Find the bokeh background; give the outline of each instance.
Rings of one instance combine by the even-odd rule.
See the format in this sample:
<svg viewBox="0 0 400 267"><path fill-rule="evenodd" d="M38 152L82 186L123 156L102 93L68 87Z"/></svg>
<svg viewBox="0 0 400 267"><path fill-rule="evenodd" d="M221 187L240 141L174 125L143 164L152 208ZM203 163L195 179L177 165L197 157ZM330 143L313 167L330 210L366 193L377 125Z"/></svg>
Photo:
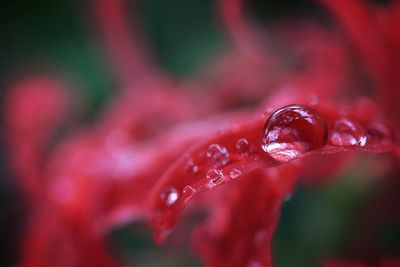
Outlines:
<svg viewBox="0 0 400 267"><path fill-rule="evenodd" d="M4 97L10 84L24 74L49 73L69 80L71 93L78 101L70 127L92 122L118 88L118 83L112 71L90 7L90 1L71 0L67 1L40 0L36 1L17 0L2 2L0 10L1 39L0 46L0 78L1 114L3 116ZM400 194L389 185L380 183L374 175L364 171L363 164L378 160L373 156L365 156L359 163L335 179L317 188L309 187L299 184L297 192L286 200L276 237L274 253L277 267L294 266L314 266L320 258L329 255L364 255L363 246L353 242L361 235L366 244L373 243L376 254L399 255L400 247L400 224L385 221L366 226L369 234L357 233L356 229L384 209L395 210ZM195 76L205 63L223 50L227 41L216 15L216 8L212 0L139 0L128 8L139 10L140 20L151 46L160 64L176 78ZM9 167L3 129L4 119L1 115L0 162L0 266L15 266L18 259L18 243L29 208L15 182L15 178ZM144 266L177 266L200 266L199 261L189 253L184 257L180 257L184 252L166 248L157 248L151 242L150 234L145 225L127 225L110 233L109 241L116 256L129 263L131 253L140 254L139 262ZM325 11L311 1L298 1L252 0L250 10L260 25L277 22L284 17L303 17L325 23L329 20ZM203 214L194 214L187 220L194 220ZM386 1L373 1L378 5L384 5Z"/></svg>

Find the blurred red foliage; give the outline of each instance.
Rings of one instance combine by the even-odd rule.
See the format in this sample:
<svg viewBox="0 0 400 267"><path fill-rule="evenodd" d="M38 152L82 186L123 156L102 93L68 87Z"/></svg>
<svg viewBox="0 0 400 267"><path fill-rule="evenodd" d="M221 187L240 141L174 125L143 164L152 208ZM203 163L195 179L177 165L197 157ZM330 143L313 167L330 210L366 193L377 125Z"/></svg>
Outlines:
<svg viewBox="0 0 400 267"><path fill-rule="evenodd" d="M381 7L359 0L320 1L334 17L329 27L314 23L285 19L267 29L275 36L276 48L268 46L243 13L243 3L239 0L220 0L221 20L232 40L232 48L209 64L207 73L189 80L174 81L155 63L135 27L128 27L123 0L100 0L94 2L94 10L122 88L119 94L95 124L84 127L56 145L50 146L56 131L67 117L69 99L62 81L43 76L25 77L14 84L7 100L7 133L12 164L32 208L27 229L21 244L21 266L32 267L77 266L121 266L109 254L105 240L106 233L116 226L131 220L146 219L152 225L155 241L161 244L178 220L183 209L190 200L190 209L204 208L208 211L208 218L194 229L193 246L207 266L274 266L271 255L272 239L278 220L283 199L292 192L294 184L302 173L312 173L313 179L319 179L339 169L344 159L352 160L347 151L393 154L397 163L393 166L398 170L399 151L398 144L400 85L400 35L397 30L400 25L400 2L396 1ZM300 69L291 66L285 50L304 61ZM344 263L335 261L322 266L372 266L364 263ZM374 88L369 98L363 94L364 78ZM382 260L377 266L400 266L399 262ZM249 102L262 103L256 108L239 108ZM202 199L202 191L217 191ZM332 160L331 154L341 155Z"/></svg>

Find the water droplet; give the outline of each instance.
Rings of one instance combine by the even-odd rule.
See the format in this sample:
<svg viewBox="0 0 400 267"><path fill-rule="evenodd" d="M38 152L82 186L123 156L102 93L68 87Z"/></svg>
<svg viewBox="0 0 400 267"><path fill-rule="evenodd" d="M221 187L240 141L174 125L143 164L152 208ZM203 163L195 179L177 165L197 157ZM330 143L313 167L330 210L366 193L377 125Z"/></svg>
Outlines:
<svg viewBox="0 0 400 267"><path fill-rule="evenodd" d="M367 139L364 129L356 123L348 119L344 118L339 120L335 122L333 129L331 133L330 141L335 145L342 146L361 146L361 147L365 146Z"/></svg>
<svg viewBox="0 0 400 267"><path fill-rule="evenodd" d="M383 124L378 122L374 122L370 124L366 127L366 128L368 139L368 143L377 144L383 144L387 145L392 143L393 137L394 136L392 131L387 127Z"/></svg>
<svg viewBox="0 0 400 267"><path fill-rule="evenodd" d="M304 105L291 105L282 108L273 113L266 122L265 127L264 136L261 141L262 150L268 153L276 160L280 162L285 162L297 157L306 152L318 149L325 145L327 140L327 127L325 121L322 117L319 112L312 108Z"/></svg>
<svg viewBox="0 0 400 267"><path fill-rule="evenodd" d="M175 188L171 187L170 187L164 191L160 196L167 206L171 206L171 205L175 204L179 197L179 193L178 192Z"/></svg>
<svg viewBox="0 0 400 267"><path fill-rule="evenodd" d="M192 187L190 186L185 186L183 190L183 194L185 195L189 195L190 196L194 194L196 190Z"/></svg>
<svg viewBox="0 0 400 267"><path fill-rule="evenodd" d="M231 179L235 179L239 177L242 173L239 169L235 168L233 168L230 172L229 174Z"/></svg>
<svg viewBox="0 0 400 267"><path fill-rule="evenodd" d="M206 154L209 164L215 168L219 168L224 166L228 163L229 159L229 154L226 148L217 144L213 144L208 147L207 154Z"/></svg>
<svg viewBox="0 0 400 267"><path fill-rule="evenodd" d="M193 161L192 158L188 156L187 158L186 156L186 168L188 172L195 174L198 172L199 168Z"/></svg>
<svg viewBox="0 0 400 267"><path fill-rule="evenodd" d="M208 185L212 187L213 186L215 186L223 182L224 178L224 175L222 171L220 170L214 169L212 169L208 171L207 175L206 175L209 180L208 181Z"/></svg>
<svg viewBox="0 0 400 267"><path fill-rule="evenodd" d="M248 155L250 151L251 147L251 145L247 139L241 138L243 139L239 139L236 143L236 149L238 153L244 155Z"/></svg>

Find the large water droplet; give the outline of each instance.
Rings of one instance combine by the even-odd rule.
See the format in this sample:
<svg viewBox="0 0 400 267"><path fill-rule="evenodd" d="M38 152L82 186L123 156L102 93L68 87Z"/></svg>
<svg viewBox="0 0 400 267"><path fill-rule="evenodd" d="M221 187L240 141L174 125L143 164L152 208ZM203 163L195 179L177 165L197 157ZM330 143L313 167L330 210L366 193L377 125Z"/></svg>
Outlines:
<svg viewBox="0 0 400 267"><path fill-rule="evenodd" d="M247 139L242 138L237 141L235 146L238 153L244 155L248 155L250 151L251 147L251 145Z"/></svg>
<svg viewBox="0 0 400 267"><path fill-rule="evenodd" d="M175 204L179 197L179 194L177 190L173 187L169 187L163 192L162 192L160 196L167 206L171 206L171 205Z"/></svg>
<svg viewBox="0 0 400 267"><path fill-rule="evenodd" d="M217 144L213 144L208 147L207 154L206 154L209 164L215 168L219 168L224 166L228 163L229 159L229 154L226 148Z"/></svg>
<svg viewBox="0 0 400 267"><path fill-rule="evenodd" d="M223 182L224 178L224 175L222 171L220 170L214 169L210 169L212 170L209 170L206 176L209 180L208 181L208 185L212 187L217 185Z"/></svg>
<svg viewBox="0 0 400 267"><path fill-rule="evenodd" d="M348 119L344 118L337 121L335 123L331 133L330 140L334 145L343 146L361 146L361 147L365 146L367 139L364 129L356 123Z"/></svg>
<svg viewBox="0 0 400 267"><path fill-rule="evenodd" d="M263 150L268 153L276 160L280 162L285 162L297 157L306 152L318 149L325 145L327 140L327 127L325 121L322 117L319 112L312 108L304 105L291 105L282 108L273 113L266 121L264 135L261 141L261 145Z"/></svg>

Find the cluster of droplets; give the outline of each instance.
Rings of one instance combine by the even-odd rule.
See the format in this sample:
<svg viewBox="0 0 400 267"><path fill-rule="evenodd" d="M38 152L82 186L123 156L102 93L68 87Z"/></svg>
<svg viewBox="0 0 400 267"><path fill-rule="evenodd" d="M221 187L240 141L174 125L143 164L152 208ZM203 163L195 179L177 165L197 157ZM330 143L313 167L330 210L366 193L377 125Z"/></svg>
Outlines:
<svg viewBox="0 0 400 267"><path fill-rule="evenodd" d="M331 126L329 132L326 121L318 111L313 108L303 105L288 105L272 113L266 122L263 135L261 142L261 148L277 161L282 162L286 162L295 158L307 152L320 149L329 141L330 145L345 147L358 147L362 148L368 145L374 146L375 144L384 145L392 145L395 138L393 132L385 125L379 122L373 122L368 124L364 127L352 119L344 117L336 120Z"/></svg>
<svg viewBox="0 0 400 267"><path fill-rule="evenodd" d="M262 150L267 153L274 159L279 162L285 162L293 159L307 152L319 149L326 145L329 136L329 143L336 146L347 147L357 146L362 147L366 146L367 142L383 142L387 139L390 140L391 131L385 125L378 123L371 123L368 127L364 128L350 118L341 118L335 121L331 126L330 132L328 129L327 123L319 112L313 108L305 105L296 104L283 107L272 113L266 121L261 143ZM211 167L205 175L207 182L206 187L211 188L224 182L226 178L231 179L235 179L242 175L242 171L237 168L233 168L225 175L221 169L229 163L230 159L230 155L227 148L218 144L210 144L206 152L206 160ZM175 204L181 196L188 198L192 196L199 190L195 187L188 185L181 190L178 190L173 187L168 188L160 195L166 206L171 206ZM236 153L244 157L250 154L252 147L251 143L245 138L240 138L235 142ZM185 156L186 168L189 173L195 174L199 172L199 166L195 164L191 157Z"/></svg>
<svg viewBox="0 0 400 267"><path fill-rule="evenodd" d="M206 157L208 163L211 167L206 174L205 177L207 181L206 187L210 188L220 184L225 180L225 176L221 168L229 164L230 156L227 148L218 144L212 144L207 148ZM171 207L177 203L180 198L185 199L192 197L198 190L202 191L202 187L197 189L197 187L192 185L186 185L182 190L178 190L174 187L169 187L160 194L160 199L167 207ZM236 150L239 155L245 156L249 155L251 146L250 142L246 139L242 138L236 142ZM186 171L191 174L197 174L199 171L199 167L188 154L184 158ZM226 177L231 179L235 179L242 175L242 172L237 168L231 169Z"/></svg>
<svg viewBox="0 0 400 267"><path fill-rule="evenodd" d="M264 152L266 152L277 161L281 162L285 162L295 158L307 152L321 148L327 143L327 126L325 121L322 117L319 112L312 108L304 105L289 105L291 106L286 106L276 111L267 119L264 130L264 134L261 141L261 146Z"/></svg>
<svg viewBox="0 0 400 267"><path fill-rule="evenodd" d="M336 121L330 135L330 140L331 144L339 146L348 147L357 146L361 148L367 146L374 147L376 144L382 147L394 145L392 144L396 141L396 137L394 133L388 126L381 122L373 121L363 126L352 120L348 118L343 118Z"/></svg>
<svg viewBox="0 0 400 267"><path fill-rule="evenodd" d="M320 149L328 143L331 145L343 147L364 147L367 145L377 143L381 144L393 140L393 135L389 128L380 123L370 123L363 127L355 121L347 117L340 118L330 124L330 128L321 114L313 108L308 106L298 104L283 107L272 113L266 121L261 142L261 149L278 162L286 162L295 158L307 152ZM242 171L238 167L224 168L231 161L230 154L227 148L219 144L210 144L205 154L206 161L211 168L205 171L205 180L191 185L188 184L183 187L167 187L160 195L165 208L173 208L178 207L177 202L183 204L189 199L198 193L221 184L228 179L232 180L236 179L242 175ZM249 156L252 151L252 145L247 138L239 138L234 145L235 152L242 158ZM199 167L190 156L185 156L185 163L186 171L192 175L199 174ZM269 168L269 175L271 179L276 179L277 174L275 168ZM287 195L283 201L290 201L291 195Z"/></svg>
<svg viewBox="0 0 400 267"><path fill-rule="evenodd" d="M208 148L206 155L208 163L213 167L207 172L206 177L208 181L208 186L213 187L220 184L224 181L224 175L223 171L218 168L224 167L228 163L230 159L229 153L226 147L221 146L217 144L211 144ZM243 156L247 156L250 152L251 145L247 139L241 138L236 143L235 147L238 154ZM234 179L238 178L242 174L240 170L236 168L234 168L229 171L229 178Z"/></svg>

